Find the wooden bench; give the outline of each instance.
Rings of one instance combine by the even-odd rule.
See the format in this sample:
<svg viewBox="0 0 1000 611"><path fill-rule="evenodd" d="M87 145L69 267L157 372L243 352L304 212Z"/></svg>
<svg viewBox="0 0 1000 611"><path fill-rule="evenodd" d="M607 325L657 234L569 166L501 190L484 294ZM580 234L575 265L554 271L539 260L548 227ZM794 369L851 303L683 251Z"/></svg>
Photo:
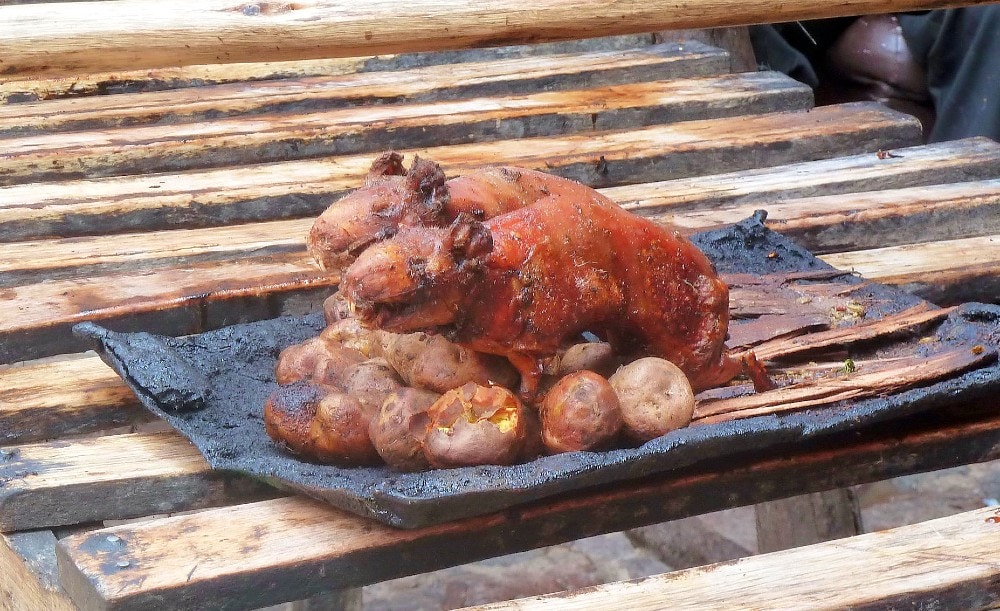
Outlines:
<svg viewBox="0 0 1000 611"><path fill-rule="evenodd" d="M739 465L711 464L536 502L488 515L415 530L394 529L230 473L213 471L188 441L156 424L118 377L69 332L73 324L87 319L116 328L179 335L313 309L338 281L312 266L302 241L313 216L360 181L374 153L388 147L440 161L450 176L497 161L537 168L590 183L637 213L676 223L686 232L725 225L765 207L770 227L789 235L833 265L946 305L972 300L995 301L1000 280L1000 145L982 138L922 146L916 120L871 103L813 108L809 90L777 73L731 73L725 52L694 42L662 44L638 32L823 16L843 8L812 6L649 3L642 13L551 0L490 15L463 2L424 20L424 2L381 10L336 3L172 3L170 11L138 0L60 5L60 21L74 27L40 51L36 20L54 5L0 6L0 72L13 80L1 82L0 169L0 391L0 599L19 609L251 608L328 594L408 574L720 509L832 489L905 474L1000 458L1000 418L985 405L953 404L946 413L827 439L807 448L761 452ZM478 45L575 38L582 32L619 38L510 47L476 53L442 50ZM990 532L989 515L975 514L915 530L970 527L982 543ZM966 583L996 601L995 579L976 572ZM943 2L895 2L894 9L945 6ZM750 559L767 571L790 557ZM723 566L707 572L707 580L734 580ZM890 3L866 2L856 12L884 11ZM359 53L418 52L357 60ZM748 581L765 598L775 587ZM247 19L260 26L248 36L240 29Z"/></svg>
<svg viewBox="0 0 1000 611"><path fill-rule="evenodd" d="M877 609L933 606L945 609L993 609L1000 599L996 581L1000 571L993 552L1000 527L1000 508L986 508L890 530L821 543L643 579L599 586L582 591L529 598L476 607L483 611L516 610L606 609L627 601L630 609L774 608L791 609Z"/></svg>

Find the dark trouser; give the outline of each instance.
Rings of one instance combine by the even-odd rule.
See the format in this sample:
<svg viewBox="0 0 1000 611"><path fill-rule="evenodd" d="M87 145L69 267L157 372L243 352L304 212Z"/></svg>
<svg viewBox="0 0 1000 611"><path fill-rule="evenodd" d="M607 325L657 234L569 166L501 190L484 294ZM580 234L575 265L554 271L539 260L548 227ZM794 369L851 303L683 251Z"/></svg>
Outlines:
<svg viewBox="0 0 1000 611"><path fill-rule="evenodd" d="M898 15L904 38L916 62L923 67L936 118L928 140L939 141L982 135L1000 141L1000 5L981 6ZM751 27L751 37L759 63L771 69L778 70L814 87L818 85L825 52L846 27L843 19Z"/></svg>
<svg viewBox="0 0 1000 611"><path fill-rule="evenodd" d="M899 18L905 39L916 60L924 67L937 118L931 136L932 141L950 140L980 134L1000 141L1000 5L987 5L966 8L932 11L921 14L900 14Z"/></svg>

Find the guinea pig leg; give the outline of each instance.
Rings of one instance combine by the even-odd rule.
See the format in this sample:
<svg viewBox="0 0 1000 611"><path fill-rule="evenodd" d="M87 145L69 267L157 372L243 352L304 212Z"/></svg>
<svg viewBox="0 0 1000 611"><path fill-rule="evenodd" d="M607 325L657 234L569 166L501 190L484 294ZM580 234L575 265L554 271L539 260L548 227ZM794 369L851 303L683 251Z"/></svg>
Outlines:
<svg viewBox="0 0 1000 611"><path fill-rule="evenodd" d="M524 403L529 405L533 404L538 393L540 381L543 371L543 361L531 355L524 353L509 353L504 355L519 373L520 377L519 397Z"/></svg>
<svg viewBox="0 0 1000 611"><path fill-rule="evenodd" d="M754 386L755 392L762 392L775 389L776 385L770 377L762 363L757 358L754 351L750 350L741 354L739 358L743 372L752 382Z"/></svg>

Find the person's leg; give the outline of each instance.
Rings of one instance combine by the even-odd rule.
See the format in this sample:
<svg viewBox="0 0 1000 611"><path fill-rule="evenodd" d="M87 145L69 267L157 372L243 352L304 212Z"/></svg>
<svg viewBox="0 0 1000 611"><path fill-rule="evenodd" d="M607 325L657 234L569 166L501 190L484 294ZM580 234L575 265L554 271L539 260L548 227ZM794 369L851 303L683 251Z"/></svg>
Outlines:
<svg viewBox="0 0 1000 611"><path fill-rule="evenodd" d="M925 12L921 14L900 14L899 18L905 38L916 60L924 66L937 119L930 137L931 141L949 140L978 135L1000 140L1000 36L1000 5L983 6Z"/></svg>

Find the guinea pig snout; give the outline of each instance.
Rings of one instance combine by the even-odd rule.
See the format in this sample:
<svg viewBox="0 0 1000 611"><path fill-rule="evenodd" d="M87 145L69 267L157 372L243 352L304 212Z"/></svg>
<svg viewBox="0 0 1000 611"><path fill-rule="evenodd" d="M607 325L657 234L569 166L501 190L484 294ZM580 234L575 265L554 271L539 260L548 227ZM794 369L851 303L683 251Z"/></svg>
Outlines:
<svg viewBox="0 0 1000 611"><path fill-rule="evenodd" d="M342 283L345 294L350 301L357 303L393 303L410 295L418 288L418 282L413 276L413 268L407 257L392 245L383 243L367 248L345 272Z"/></svg>

